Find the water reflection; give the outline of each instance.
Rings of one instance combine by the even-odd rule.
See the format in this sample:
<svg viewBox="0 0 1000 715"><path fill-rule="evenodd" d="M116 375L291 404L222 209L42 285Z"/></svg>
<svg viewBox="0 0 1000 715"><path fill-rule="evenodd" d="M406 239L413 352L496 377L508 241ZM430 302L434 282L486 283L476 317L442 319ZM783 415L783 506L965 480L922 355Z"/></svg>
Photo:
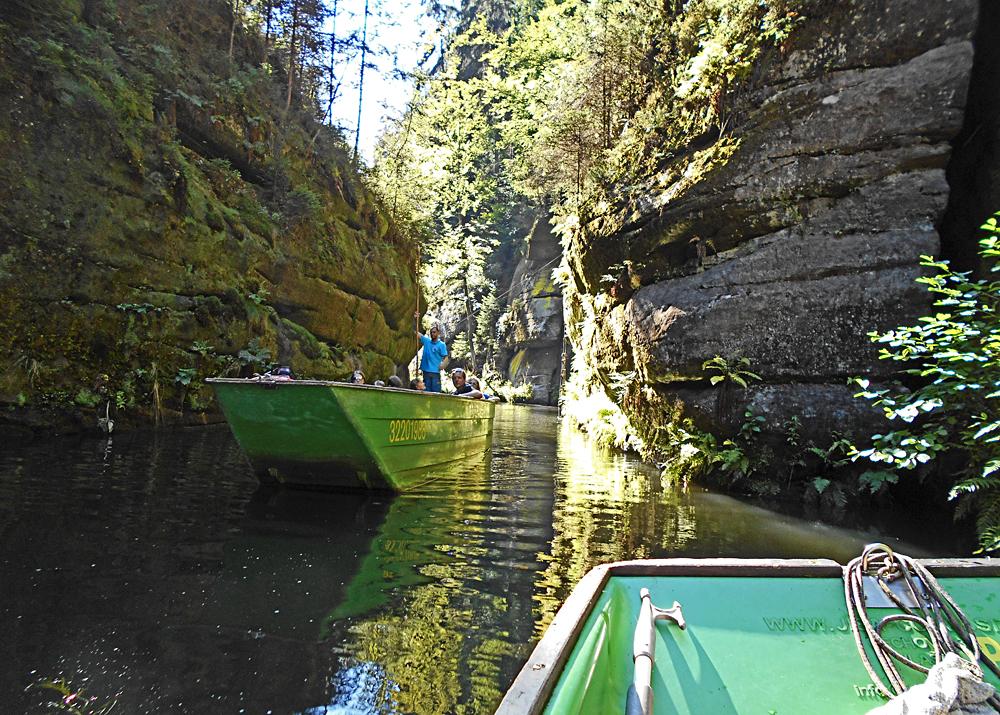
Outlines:
<svg viewBox="0 0 1000 715"><path fill-rule="evenodd" d="M488 474L490 463L484 462L444 475L419 492L396 496L369 554L363 559L344 600L333 613L330 638L344 659L344 669L333 678L331 703L323 709L310 709L305 712L373 712L356 704L360 683L380 705L373 711L435 713L460 711L485 713L500 700L501 658L511 653L512 612L510 582L519 579L521 592L530 588L530 572L504 573L503 563L511 563L510 545L517 532L500 490L495 491ZM491 461L493 469L525 456L522 450L499 449Z"/></svg>
<svg viewBox="0 0 1000 715"><path fill-rule="evenodd" d="M568 428L559 430L553 450L551 438L534 430L538 416L525 410L498 413L499 426L520 435L521 440L499 443L487 479L437 483L434 491L397 497L347 599L334 614L345 619L331 633L342 655L342 670L331 680L331 703L304 712L492 712L503 691L575 583L594 565L611 560L679 555L694 556L852 557L873 536L786 517L730 498L701 491L662 487L657 471L625 456L594 449L584 436ZM365 594L381 593L380 608L365 613ZM401 570L410 575L403 589L393 587ZM377 693L358 706L358 691ZM395 598L386 598L386 589L395 590ZM915 547L903 545L915 554L924 553Z"/></svg>
<svg viewBox="0 0 1000 715"><path fill-rule="evenodd" d="M478 713L491 711L575 582L593 565L607 560L678 555L849 558L868 540L891 538L891 534L845 530L780 515L720 495L662 485L656 472L626 457L597 451L578 433L558 429L555 414L547 410L499 408L494 448L485 461L462 464L417 492L396 497L260 490L227 430L211 429L115 436L115 440L47 440L24 445L4 444L0 464L0 688L15 713L32 709L24 687L42 678L63 678L104 702L115 698L122 712Z"/></svg>

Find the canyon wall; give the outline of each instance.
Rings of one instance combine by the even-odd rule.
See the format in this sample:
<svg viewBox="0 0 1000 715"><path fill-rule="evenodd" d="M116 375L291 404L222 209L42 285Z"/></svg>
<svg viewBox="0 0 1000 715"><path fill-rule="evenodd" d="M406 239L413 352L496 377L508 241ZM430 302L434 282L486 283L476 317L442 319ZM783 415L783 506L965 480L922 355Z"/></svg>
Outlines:
<svg viewBox="0 0 1000 715"><path fill-rule="evenodd" d="M588 355L602 385L627 385L622 405L637 425L655 428L684 414L702 428L724 434L736 431L747 409L765 417L765 432L778 441L794 417L806 436L827 444L833 434L868 435L881 419L878 412L853 396L852 375L886 379L898 366L881 360L866 333L913 321L930 310L930 296L915 280L921 275L920 256L941 254L940 226L951 194L947 173L966 116L979 10L977 1L853 0L841 3L803 2L801 24L783 46L762 58L724 133L704 137L667 157L647 188L588 218L574 234L567 253L574 283L567 296L568 330L576 351ZM736 366L743 357L761 378L745 390L721 390L711 385L702 363L717 356ZM950 243L975 246L976 236L969 232Z"/></svg>
<svg viewBox="0 0 1000 715"><path fill-rule="evenodd" d="M532 389L531 397L527 401L534 404L556 405L559 398L562 369L563 345L563 312L562 289L554 283L552 275L559 263L562 253L561 246L550 225L548 212L539 213L525 240L525 248L513 274L507 299L507 311L503 317L499 335L502 352L498 365L509 381L516 386L528 384Z"/></svg>
<svg viewBox="0 0 1000 715"><path fill-rule="evenodd" d="M299 376L340 379L358 366L383 379L412 357L415 247L405 241L361 179L336 133L318 124L308 98L287 97L283 70L259 37L234 24L227 4L188 2L52 2L39 5L18 0L0 12L0 220L0 405L0 420L60 428L92 427L108 409L120 422L200 421L215 410L204 377L253 373L273 362L288 363Z"/></svg>

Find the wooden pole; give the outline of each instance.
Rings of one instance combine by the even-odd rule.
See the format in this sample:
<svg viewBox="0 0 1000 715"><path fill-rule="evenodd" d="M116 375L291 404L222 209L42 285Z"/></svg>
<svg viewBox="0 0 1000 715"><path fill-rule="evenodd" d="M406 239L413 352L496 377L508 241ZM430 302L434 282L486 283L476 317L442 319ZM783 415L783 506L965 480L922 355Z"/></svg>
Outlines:
<svg viewBox="0 0 1000 715"><path fill-rule="evenodd" d="M420 289L419 279L420 275L420 253L419 244L416 244L415 259L415 303L416 307L415 314L415 328L417 333L420 334L420 297L419 293ZM420 351L423 347L422 342L418 344L415 371L415 377L419 379L421 377L420 364Z"/></svg>

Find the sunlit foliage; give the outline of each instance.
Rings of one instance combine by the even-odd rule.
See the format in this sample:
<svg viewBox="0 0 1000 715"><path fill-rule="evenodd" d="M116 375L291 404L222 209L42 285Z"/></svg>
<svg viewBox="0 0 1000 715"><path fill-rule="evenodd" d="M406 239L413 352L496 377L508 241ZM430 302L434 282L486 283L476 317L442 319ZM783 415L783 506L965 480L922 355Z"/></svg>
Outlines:
<svg viewBox="0 0 1000 715"><path fill-rule="evenodd" d="M565 239L581 223L578 217L593 216L616 197L626 197L653 173L659 163L700 134L724 134L740 120L733 107L750 82L754 63L769 49L779 49L798 21L794 0L698 0L666 2L659 0L524 0L516 4L505 27L488 22L485 9L454 39L441 69L420 79L408 109L380 140L372 179L400 222L423 240L424 282L431 309L474 319L464 329L487 354L496 335L481 326L493 326L500 310L490 268L510 254L510 219L519 207L532 204L550 208ZM457 246L460 264L473 264L476 279L457 290L442 289L454 265ZM480 262L487 267L478 283Z"/></svg>
<svg viewBox="0 0 1000 715"><path fill-rule="evenodd" d="M431 79L420 81L407 113L393 130L384 134L376 148L376 162L371 178L393 212L394 218L421 242L422 273L428 310L436 314L457 316L456 324L465 332L467 361L475 369L493 352L494 326L498 312L497 290L487 265L498 242L497 237L516 202L503 167L506 157L497 132L489 117L491 97L481 82L463 79L462 43L450 51L444 68Z"/></svg>
<svg viewBox="0 0 1000 715"><path fill-rule="evenodd" d="M872 437L872 446L857 452L857 458L873 461L879 468L867 474L870 479L894 479L896 470L909 471L934 460L958 459L951 498L961 498L976 511L982 549L1000 550L1000 315L997 310L1000 299L1000 280L973 279L970 274L953 271L947 262L924 256L923 264L937 273L919 279L936 297L934 314L921 318L916 325L898 327L884 334L871 333L872 340L882 345L879 358L899 362L909 367L902 371L918 384L913 390L901 385L877 388L866 379L856 380L863 391L858 395L881 407L895 429ZM990 235L981 241L981 255L993 274L1000 270L1000 226L997 213L982 226Z"/></svg>

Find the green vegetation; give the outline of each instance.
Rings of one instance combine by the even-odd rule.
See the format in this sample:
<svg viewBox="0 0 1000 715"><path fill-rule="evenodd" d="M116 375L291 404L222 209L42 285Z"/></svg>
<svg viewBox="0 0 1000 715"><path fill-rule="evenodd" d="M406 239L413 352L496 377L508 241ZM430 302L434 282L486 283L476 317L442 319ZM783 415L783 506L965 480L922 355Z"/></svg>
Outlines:
<svg viewBox="0 0 1000 715"><path fill-rule="evenodd" d="M262 372L268 368L271 360L271 352L268 348L261 347L260 342L257 338L253 338L246 347L239 351L237 357L242 365L251 367Z"/></svg>
<svg viewBox="0 0 1000 715"><path fill-rule="evenodd" d="M862 475L862 481L873 488L897 480L897 472L912 472L933 461L955 476L950 498L959 499L962 511L975 510L982 550L1000 550L1000 312L1000 280L974 279L969 273L953 272L948 263L925 256L922 264L937 273L919 279L936 298L934 314L921 318L916 325L899 327L884 334L871 333L872 340L881 345L880 358L902 363L909 383L877 388L867 379L856 379L862 391L857 395L881 407L894 430L872 436L872 447L856 450L855 458L870 460L877 468ZM1000 227L997 213L981 227L990 234L981 241L981 255L992 274L1000 271Z"/></svg>
<svg viewBox="0 0 1000 715"><path fill-rule="evenodd" d="M379 200L363 184L339 130L323 123L341 58L357 49L350 38L338 38L333 64L323 26L326 4L312 0L250 0L233 4L144 0L123 4L58 0L40 5L16 1L0 20L0 92L9 110L0 119L0 185L10 188L0 206L0 231L11 239L0 252L0 358L0 403L40 424L87 424L108 399L119 423L181 419L186 412L213 409L212 392L202 387L203 378L263 368L273 359L292 364L298 374L336 379L358 365L385 375L410 356L413 344L408 318L414 303L414 244L388 221ZM101 391L93 387L99 374L107 376Z"/></svg>
<svg viewBox="0 0 1000 715"><path fill-rule="evenodd" d="M515 196L550 201L564 222L585 205L593 208L605 197L604 192L637 189L636 181L650 177L659 162L694 137L710 131L724 134L738 119L733 109L757 59L770 48L779 50L802 18L791 0L693 0L687 3L646 0L559 1L519 4L508 27L491 27L480 19L454 40L445 72L422 81L409 112L383 141L377 169L394 206L410 206L417 217L430 210L427 180L449 189L441 197L448 207L497 208Z"/></svg>
<svg viewBox="0 0 1000 715"><path fill-rule="evenodd" d="M627 397L623 391L616 393L617 401L613 401L605 390L596 385L597 376L583 354L577 353L574 357L570 380L563 386L562 413L569 423L587 433L597 447L634 451L651 457L643 439L639 436L620 404ZM633 381L619 379L621 386L634 385Z"/></svg>
<svg viewBox="0 0 1000 715"><path fill-rule="evenodd" d="M491 366L487 364L484 368L480 380L486 392L499 397L506 403L516 403L527 402L532 397L533 387L529 382L516 385L507 380Z"/></svg>
<svg viewBox="0 0 1000 715"><path fill-rule="evenodd" d="M693 0L687 3L650 0L546 0L517 2L494 13L481 10L452 41L442 67L432 75L420 76L408 110L380 140L371 178L399 224L421 244L423 283L430 313L462 326L469 363L489 363L497 341L500 307L494 283L515 247L510 244L520 214L532 206L546 206L567 241L574 229L620 199L640 194L660 163L701 134L723 134L739 122L732 105L748 80L753 63L768 49L779 49L800 19L791 0Z"/></svg>
<svg viewBox="0 0 1000 715"><path fill-rule="evenodd" d="M529 383L523 383L516 385L508 381L501 380L488 383L488 391L500 397L504 402L511 403L523 403L529 401L534 393L533 386Z"/></svg>
<svg viewBox="0 0 1000 715"><path fill-rule="evenodd" d="M750 380L760 381L761 377L749 370L750 364L749 359L743 357L731 362L720 356L715 356L702 364L702 370L717 372L710 377L710 384L714 386L727 381L734 383L746 389Z"/></svg>

